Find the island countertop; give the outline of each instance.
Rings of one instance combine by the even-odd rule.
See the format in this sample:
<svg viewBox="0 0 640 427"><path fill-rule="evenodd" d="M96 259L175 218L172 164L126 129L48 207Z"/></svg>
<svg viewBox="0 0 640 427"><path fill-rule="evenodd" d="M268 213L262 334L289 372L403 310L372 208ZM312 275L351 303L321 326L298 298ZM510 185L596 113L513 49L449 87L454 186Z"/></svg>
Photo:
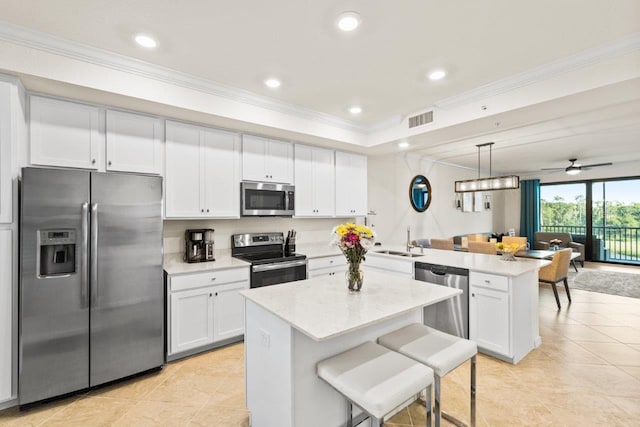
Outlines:
<svg viewBox="0 0 640 427"><path fill-rule="evenodd" d="M414 310L426 306L442 301L462 293L461 290L375 272L366 272L363 286L361 292L349 292L344 276L320 277L277 285L251 289L239 292L248 300L265 309L316 341L324 341Z"/></svg>

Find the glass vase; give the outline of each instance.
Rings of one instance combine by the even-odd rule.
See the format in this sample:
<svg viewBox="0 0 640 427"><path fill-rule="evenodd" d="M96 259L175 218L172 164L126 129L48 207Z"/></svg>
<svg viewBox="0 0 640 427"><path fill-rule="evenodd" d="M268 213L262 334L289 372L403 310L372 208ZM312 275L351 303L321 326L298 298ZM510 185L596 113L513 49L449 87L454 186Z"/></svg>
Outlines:
<svg viewBox="0 0 640 427"><path fill-rule="evenodd" d="M350 263L347 271L346 272L346 279L349 290L357 292L361 289L363 282L363 273L360 267L360 263Z"/></svg>
<svg viewBox="0 0 640 427"><path fill-rule="evenodd" d="M502 255L501 259L507 261L516 261L515 253L513 252L503 252Z"/></svg>

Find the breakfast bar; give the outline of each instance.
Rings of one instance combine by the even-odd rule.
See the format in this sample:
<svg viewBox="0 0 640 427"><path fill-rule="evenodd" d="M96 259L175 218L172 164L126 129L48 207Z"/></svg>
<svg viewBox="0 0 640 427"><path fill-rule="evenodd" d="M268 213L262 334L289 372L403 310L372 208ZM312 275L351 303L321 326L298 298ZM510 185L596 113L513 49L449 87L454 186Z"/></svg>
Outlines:
<svg viewBox="0 0 640 427"><path fill-rule="evenodd" d="M363 288L360 292L349 292L343 276L322 277L273 286L246 290L240 293L245 297L245 335L246 399L253 427L278 426L288 427L299 426L341 426L344 422L346 404L342 397L316 376L317 362L412 323L422 322L423 308L461 294L459 290L375 272L367 272Z"/></svg>

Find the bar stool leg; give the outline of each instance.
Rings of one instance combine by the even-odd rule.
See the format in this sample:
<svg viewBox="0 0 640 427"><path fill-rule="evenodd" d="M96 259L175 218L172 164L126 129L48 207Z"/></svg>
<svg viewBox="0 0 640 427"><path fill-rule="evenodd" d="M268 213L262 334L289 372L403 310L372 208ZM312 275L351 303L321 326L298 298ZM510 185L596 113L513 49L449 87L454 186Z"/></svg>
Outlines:
<svg viewBox="0 0 640 427"><path fill-rule="evenodd" d="M471 375L470 384L471 382L470 391L470 404L471 406L470 411L471 411L470 416L470 427L475 427L476 423L476 356L474 355L471 359Z"/></svg>
<svg viewBox="0 0 640 427"><path fill-rule="evenodd" d="M353 427L352 407L352 403L351 402L347 400L347 422L346 427Z"/></svg>
<svg viewBox="0 0 640 427"><path fill-rule="evenodd" d="M435 402L434 406L435 418L435 427L440 427L441 412L440 403L440 391L441 387L440 380L440 376L434 374L435 394Z"/></svg>
<svg viewBox="0 0 640 427"><path fill-rule="evenodd" d="M431 385L426 388L425 398L426 416L426 423L427 427L431 427L432 425L431 412L431 395L432 389Z"/></svg>

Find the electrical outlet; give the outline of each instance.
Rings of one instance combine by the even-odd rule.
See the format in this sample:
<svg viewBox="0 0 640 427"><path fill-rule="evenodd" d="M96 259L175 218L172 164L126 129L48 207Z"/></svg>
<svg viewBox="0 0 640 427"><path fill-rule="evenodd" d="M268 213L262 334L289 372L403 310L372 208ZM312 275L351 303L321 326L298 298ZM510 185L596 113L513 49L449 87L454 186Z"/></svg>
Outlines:
<svg viewBox="0 0 640 427"><path fill-rule="evenodd" d="M260 330L261 342L262 346L269 348L270 346L270 334L266 331L262 329Z"/></svg>

